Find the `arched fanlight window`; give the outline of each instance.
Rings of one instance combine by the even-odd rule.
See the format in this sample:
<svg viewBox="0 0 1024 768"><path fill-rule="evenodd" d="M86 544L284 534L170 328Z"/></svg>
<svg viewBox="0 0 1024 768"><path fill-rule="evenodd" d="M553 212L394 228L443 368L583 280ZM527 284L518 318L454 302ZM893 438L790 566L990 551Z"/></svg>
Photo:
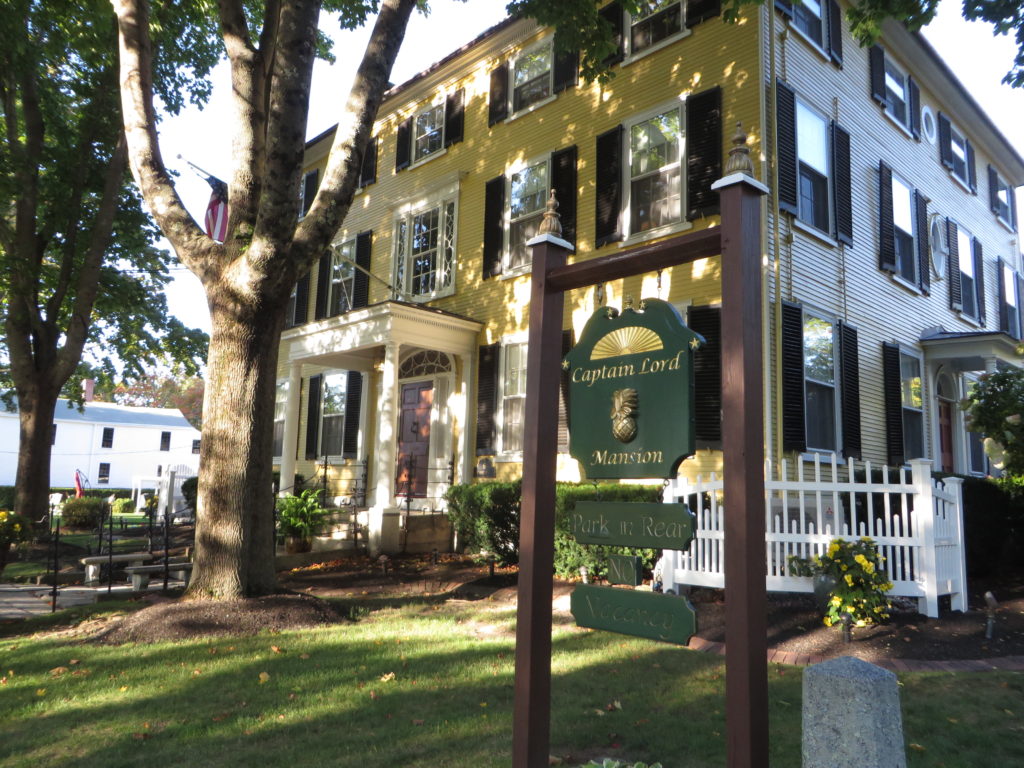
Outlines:
<svg viewBox="0 0 1024 768"><path fill-rule="evenodd" d="M399 371L399 378L413 378L438 374L450 373L452 369L451 360L447 354L434 350L422 350L411 355L401 363Z"/></svg>

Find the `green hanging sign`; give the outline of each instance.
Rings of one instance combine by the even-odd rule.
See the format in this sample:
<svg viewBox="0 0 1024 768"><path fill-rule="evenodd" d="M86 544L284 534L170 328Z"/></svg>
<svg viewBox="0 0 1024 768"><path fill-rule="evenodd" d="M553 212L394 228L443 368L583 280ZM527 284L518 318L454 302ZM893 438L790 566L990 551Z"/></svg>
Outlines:
<svg viewBox="0 0 1024 768"><path fill-rule="evenodd" d="M579 543L686 551L694 536L694 518L686 505L678 503L579 501L568 514L569 531Z"/></svg>
<svg viewBox="0 0 1024 768"><path fill-rule="evenodd" d="M588 479L673 478L681 461L695 451L692 352L704 343L703 338L687 328L677 310L670 303L657 299L645 299L636 310L629 306L621 313L610 307L601 307L589 318L579 341L562 362L569 378L570 451Z"/></svg>
<svg viewBox="0 0 1024 768"><path fill-rule="evenodd" d="M586 585L580 585L575 588L570 597L570 610L578 626L605 630L679 644L686 645L697 630L696 614L690 602L685 598L643 591Z"/></svg>

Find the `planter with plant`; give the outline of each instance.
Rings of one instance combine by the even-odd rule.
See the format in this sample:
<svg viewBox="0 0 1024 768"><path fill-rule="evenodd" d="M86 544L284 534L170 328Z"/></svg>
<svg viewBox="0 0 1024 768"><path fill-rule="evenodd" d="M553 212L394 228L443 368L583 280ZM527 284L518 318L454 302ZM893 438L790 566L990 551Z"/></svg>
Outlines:
<svg viewBox="0 0 1024 768"><path fill-rule="evenodd" d="M26 544L32 537L31 523L28 518L11 511L0 510L0 572L1 574L8 561L12 549Z"/></svg>
<svg viewBox="0 0 1024 768"><path fill-rule="evenodd" d="M827 588L823 609L824 615L823 621L826 626L842 625L845 613L853 626L860 627L883 622L889 618L889 601L885 593L893 587L882 567L885 558L880 556L874 541L867 537L852 541L837 538L831 542L825 554L807 559L791 556L789 560L789 570L794 575L815 577L817 589Z"/></svg>
<svg viewBox="0 0 1024 768"><path fill-rule="evenodd" d="M291 553L306 552L310 551L314 532L319 528L330 513L321 506L319 498L319 490L307 489L297 496L291 494L281 497L277 501L278 523L277 527L279 535L284 536L286 552Z"/></svg>

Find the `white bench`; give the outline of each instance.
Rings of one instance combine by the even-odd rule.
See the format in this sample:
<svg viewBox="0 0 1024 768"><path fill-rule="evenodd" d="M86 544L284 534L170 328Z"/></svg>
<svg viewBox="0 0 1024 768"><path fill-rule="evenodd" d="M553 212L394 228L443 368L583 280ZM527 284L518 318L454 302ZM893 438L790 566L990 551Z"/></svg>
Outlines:
<svg viewBox="0 0 1024 768"><path fill-rule="evenodd" d="M130 576L133 591L142 591L148 587L151 576L155 575L159 578L164 573L165 567L163 563L154 563L154 564L125 567L125 572ZM188 584L193 566L193 562L171 562L166 566L170 577Z"/></svg>
<svg viewBox="0 0 1024 768"><path fill-rule="evenodd" d="M79 560L85 567L85 584L95 584L99 582L100 570L102 566L109 563L134 565L138 565L153 559L154 555L147 553L124 553L111 555L97 555L84 557Z"/></svg>

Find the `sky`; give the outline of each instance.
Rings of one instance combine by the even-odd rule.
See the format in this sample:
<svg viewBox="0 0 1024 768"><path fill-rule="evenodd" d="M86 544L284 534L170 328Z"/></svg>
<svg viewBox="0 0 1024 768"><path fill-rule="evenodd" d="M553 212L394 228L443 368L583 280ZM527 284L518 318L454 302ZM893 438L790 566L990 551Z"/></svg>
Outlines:
<svg viewBox="0 0 1024 768"><path fill-rule="evenodd" d="M1024 157L1024 89L1013 89L1000 82L1012 63L1016 47L1011 37L994 35L990 24L964 21L959 0L942 0L937 17L924 31L924 35L1013 146ZM213 72L214 90L206 109L189 108L177 117L164 119L160 127L162 156L169 168L180 172L177 191L196 220L202 223L210 194L209 186L185 164L187 159L212 175L227 179L230 174L231 138L221 127L230 124L230 86L228 68L224 62ZM392 73L392 82L401 84L503 19L506 0L431 0L429 17L415 13ZM336 64L315 63L307 138L315 137L336 123L369 34L369 30L335 31L324 29L335 37ZM200 282L183 265L173 269L174 282L167 288L169 310L187 325L209 331L209 318ZM1018 191L1018 204L1024 208L1024 189Z"/></svg>

